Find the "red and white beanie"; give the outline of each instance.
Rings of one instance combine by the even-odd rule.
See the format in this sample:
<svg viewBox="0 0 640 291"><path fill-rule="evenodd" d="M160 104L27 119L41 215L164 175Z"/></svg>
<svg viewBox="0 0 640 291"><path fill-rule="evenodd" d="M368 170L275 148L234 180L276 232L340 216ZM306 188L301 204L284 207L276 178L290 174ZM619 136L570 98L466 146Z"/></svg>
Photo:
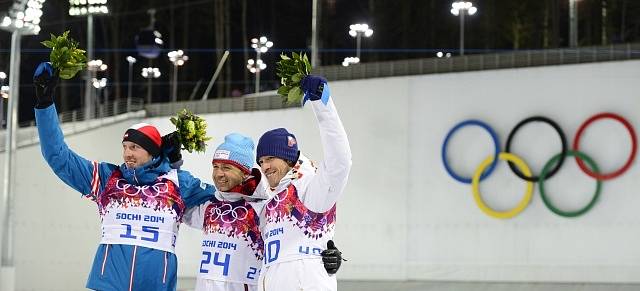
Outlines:
<svg viewBox="0 0 640 291"><path fill-rule="evenodd" d="M161 145L162 141L161 136L157 128L152 125L145 123L139 123L130 127L125 133L123 137L123 141L129 141L137 144L143 148L153 156L158 156L160 153Z"/></svg>

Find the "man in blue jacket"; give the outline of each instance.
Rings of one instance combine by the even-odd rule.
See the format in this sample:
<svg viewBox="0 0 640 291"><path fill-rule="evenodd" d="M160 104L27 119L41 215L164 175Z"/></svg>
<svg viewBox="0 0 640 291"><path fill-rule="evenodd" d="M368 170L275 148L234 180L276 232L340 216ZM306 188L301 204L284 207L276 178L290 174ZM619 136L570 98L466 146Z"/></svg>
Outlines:
<svg viewBox="0 0 640 291"><path fill-rule="evenodd" d="M59 78L49 63L40 63L34 74L37 101L35 113L42 153L45 159L56 175L68 185L97 204L102 223L102 235L86 288L103 291L142 290L176 290L177 272L177 261L175 253L175 243L182 216L186 209L202 204L212 197L215 190L213 186L203 183L188 172L171 168L167 153L176 147L170 139L161 137L157 129L150 124L137 124L126 130L122 140L124 164L118 165L87 160L70 150L64 141L52 96Z"/></svg>

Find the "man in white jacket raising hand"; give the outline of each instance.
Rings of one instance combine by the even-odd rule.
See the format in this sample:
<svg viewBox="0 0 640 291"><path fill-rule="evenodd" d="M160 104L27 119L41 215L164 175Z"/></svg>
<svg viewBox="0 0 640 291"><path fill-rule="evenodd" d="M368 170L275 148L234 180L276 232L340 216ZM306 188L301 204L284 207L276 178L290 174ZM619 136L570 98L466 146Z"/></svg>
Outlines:
<svg viewBox="0 0 640 291"><path fill-rule="evenodd" d="M257 161L270 187L268 200L260 216L262 235L264 242L264 262L258 284L259 290L271 291L282 290L338 290L335 276L329 275L323 266L321 252L333 250L333 238L336 219L336 203L346 184L351 165L351 152L346 134L330 95L325 78L309 75L302 80L301 86L305 94L303 102L309 101L317 118L319 127L325 160L317 165L299 152L298 143L294 135L283 128L274 129L263 134L257 146Z"/></svg>

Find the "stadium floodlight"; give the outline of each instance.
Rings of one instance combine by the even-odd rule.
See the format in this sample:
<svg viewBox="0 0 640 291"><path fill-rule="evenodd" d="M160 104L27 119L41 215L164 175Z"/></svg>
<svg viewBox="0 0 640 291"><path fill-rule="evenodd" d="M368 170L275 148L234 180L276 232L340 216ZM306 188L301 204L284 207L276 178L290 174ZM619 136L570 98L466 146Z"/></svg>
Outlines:
<svg viewBox="0 0 640 291"><path fill-rule="evenodd" d="M18 30L23 35L37 35L40 30L40 18L43 14L42 7L45 0L17 0L10 8L8 12L1 16L2 20L0 23L0 28L4 30L12 32Z"/></svg>
<svg viewBox="0 0 640 291"><path fill-rule="evenodd" d="M464 25L465 15L474 15L477 11L477 7L473 7L473 3L465 1L457 1L452 3L452 7L450 11L454 16L459 16L460 22L460 55L464 55Z"/></svg>
<svg viewBox="0 0 640 291"><path fill-rule="evenodd" d="M269 41L266 36L262 36L258 38L254 38L250 41L252 42L251 47L255 49L257 53L266 53L270 47L271 48L273 46L273 42Z"/></svg>
<svg viewBox="0 0 640 291"><path fill-rule="evenodd" d="M177 51L172 51L168 53L169 60L173 63L172 92L172 102L176 102L177 100L177 77L178 67L184 65L187 60L190 59L186 56L182 50L175 50Z"/></svg>
<svg viewBox="0 0 640 291"><path fill-rule="evenodd" d="M358 64L360 61L361 60L357 57L345 57L342 63L342 66L347 67L351 64Z"/></svg>
<svg viewBox="0 0 640 291"><path fill-rule="evenodd" d="M355 38L356 38L356 58L358 58L358 63L360 59L361 42L361 39L363 36L368 38L372 36L373 32L373 31L369 26L368 24L360 23L356 24L351 24L349 27L349 35Z"/></svg>
<svg viewBox="0 0 640 291"><path fill-rule="evenodd" d="M96 79L98 78L93 78L92 80L92 84L94 88L98 89L102 89L102 88L106 87L107 83L107 79L106 78Z"/></svg>
<svg viewBox="0 0 640 291"><path fill-rule="evenodd" d="M70 7L68 12L70 16L83 16L97 14L108 14L109 12L107 5L107 0L69 0Z"/></svg>
<svg viewBox="0 0 640 291"><path fill-rule="evenodd" d="M260 72L266 68L266 64L261 60L261 54L266 52L273 46L273 42L269 41L266 36L260 36L259 38L255 38L251 39L251 46L256 52L256 59L254 62L252 59L248 60L248 64L247 67L251 72L255 74L255 94L259 93L260 89ZM253 62L253 71L249 62Z"/></svg>
<svg viewBox="0 0 640 291"><path fill-rule="evenodd" d="M147 95L147 101L146 99L147 104L150 104L152 100L152 79L160 78L161 74L159 68L155 67L145 67L147 68L142 68L141 75L143 77L147 79L148 88Z"/></svg>
<svg viewBox="0 0 640 291"><path fill-rule="evenodd" d="M447 52L448 53L441 52L443 51L438 51L436 54L437 57L440 58L444 58L442 57L449 58L451 57L451 53Z"/></svg>

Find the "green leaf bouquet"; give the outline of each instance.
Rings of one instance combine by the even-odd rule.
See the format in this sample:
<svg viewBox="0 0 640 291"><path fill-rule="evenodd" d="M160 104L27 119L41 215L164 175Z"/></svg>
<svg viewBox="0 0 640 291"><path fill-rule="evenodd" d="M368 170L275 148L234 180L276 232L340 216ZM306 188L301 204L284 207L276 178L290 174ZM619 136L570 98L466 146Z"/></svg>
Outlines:
<svg viewBox="0 0 640 291"><path fill-rule="evenodd" d="M306 76L310 74L311 69L311 65L306 55L307 54L293 52L291 57L281 54L281 60L276 63L276 75L281 79L281 86L277 91L279 95L282 95L285 101L291 104L296 103L300 103L304 93L300 86L300 81Z"/></svg>
<svg viewBox="0 0 640 291"><path fill-rule="evenodd" d="M72 79L77 73L85 68L87 64L86 56L84 50L78 48L79 43L68 36L69 31L65 31L62 35L58 36L51 34L51 39L41 42L46 47L52 49L50 56L50 61L52 65L58 72L61 79Z"/></svg>
<svg viewBox="0 0 640 291"><path fill-rule="evenodd" d="M186 150L190 153L195 150L197 152L205 152L206 142L212 138L206 136L206 129L207 125L205 120L186 109L181 110L175 117L171 117L170 120L176 127L178 135L178 138L182 146L182 149Z"/></svg>

